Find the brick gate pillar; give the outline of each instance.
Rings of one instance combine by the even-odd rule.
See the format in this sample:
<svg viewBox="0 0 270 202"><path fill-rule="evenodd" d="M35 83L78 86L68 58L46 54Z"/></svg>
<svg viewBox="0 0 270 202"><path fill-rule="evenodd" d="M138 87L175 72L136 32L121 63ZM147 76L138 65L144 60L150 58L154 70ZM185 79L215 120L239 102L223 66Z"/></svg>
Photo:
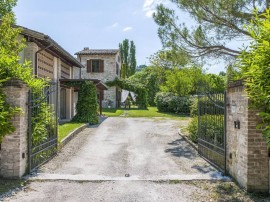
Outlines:
<svg viewBox="0 0 270 202"><path fill-rule="evenodd" d="M227 90L227 129L227 171L241 186L251 192L261 192L265 193L269 192L269 162L267 141L263 136L260 130L257 130L256 127L260 120L257 114L258 110L250 109L250 102L245 91L244 86L242 81L238 81L230 84Z"/></svg>
<svg viewBox="0 0 270 202"><path fill-rule="evenodd" d="M7 178L15 179L20 178L25 174L27 167L27 149L28 151L27 142L27 137L28 115L28 109L27 105L28 99L28 93L29 89L22 81L13 79L13 80L8 81L5 85L3 89L6 96L7 102L12 106L18 107L22 109L21 113L15 115L12 120L13 126L15 127L16 131L11 134L5 136L2 141L0 153L0 177Z"/></svg>

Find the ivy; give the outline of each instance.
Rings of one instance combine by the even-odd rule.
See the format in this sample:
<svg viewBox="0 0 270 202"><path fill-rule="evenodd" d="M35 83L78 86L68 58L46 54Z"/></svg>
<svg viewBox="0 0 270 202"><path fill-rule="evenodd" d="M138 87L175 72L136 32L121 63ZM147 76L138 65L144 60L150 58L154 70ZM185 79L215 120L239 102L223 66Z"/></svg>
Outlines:
<svg viewBox="0 0 270 202"><path fill-rule="evenodd" d="M78 101L76 105L76 108L77 114L73 117L72 121L75 122L89 123L93 125L100 123L97 115L98 105L96 87L93 82L89 81L71 81L66 83L67 86L79 87L78 97Z"/></svg>
<svg viewBox="0 0 270 202"><path fill-rule="evenodd" d="M125 80L117 78L115 80L106 82L106 85L110 86L108 87L116 86L121 87L119 88L124 89L133 92L137 95L136 100L136 104L137 104L139 108L146 109L148 104L148 98L147 100L148 95L147 91L143 85L141 84L135 83L128 80Z"/></svg>

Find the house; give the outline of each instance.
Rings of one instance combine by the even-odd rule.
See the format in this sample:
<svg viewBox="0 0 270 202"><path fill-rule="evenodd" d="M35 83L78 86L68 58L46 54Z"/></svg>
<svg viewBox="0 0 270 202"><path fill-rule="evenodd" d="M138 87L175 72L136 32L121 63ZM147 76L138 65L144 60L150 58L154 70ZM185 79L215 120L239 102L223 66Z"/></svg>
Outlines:
<svg viewBox="0 0 270 202"><path fill-rule="evenodd" d="M87 47L82 50L76 53L78 61L80 61L86 68L77 69L74 75L75 78L86 79L96 79L101 80L102 83L106 83L108 81L112 81L116 78L120 77L121 66L121 62L120 53L119 49L90 49ZM109 87L108 90L100 92L99 97L103 100L102 103L103 107L109 107L116 108L120 106L121 98L121 89L117 87Z"/></svg>
<svg viewBox="0 0 270 202"><path fill-rule="evenodd" d="M76 113L75 107L78 99L78 90L65 84L66 82L74 79L74 72L76 72L80 69L85 69L83 65L74 57L64 49L60 45L47 35L21 26L22 30L21 34L26 40L26 47L20 54L21 62L26 60L31 61L33 69L33 73L39 77L43 78L47 78L55 85L55 89L58 89L57 92L51 93L49 97L49 101L52 106L56 109L58 109L58 118L64 120L70 120ZM92 81L97 85L97 89L105 90L104 85L100 83L100 80L94 79Z"/></svg>

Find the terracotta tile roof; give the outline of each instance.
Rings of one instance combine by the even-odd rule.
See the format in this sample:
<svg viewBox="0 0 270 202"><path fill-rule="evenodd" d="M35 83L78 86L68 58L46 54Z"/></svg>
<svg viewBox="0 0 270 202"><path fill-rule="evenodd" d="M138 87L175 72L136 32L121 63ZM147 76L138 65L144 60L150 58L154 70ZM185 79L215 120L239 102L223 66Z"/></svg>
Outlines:
<svg viewBox="0 0 270 202"><path fill-rule="evenodd" d="M77 55L114 55L118 53L119 51L119 49L94 49L84 48L83 50L76 53L74 54Z"/></svg>

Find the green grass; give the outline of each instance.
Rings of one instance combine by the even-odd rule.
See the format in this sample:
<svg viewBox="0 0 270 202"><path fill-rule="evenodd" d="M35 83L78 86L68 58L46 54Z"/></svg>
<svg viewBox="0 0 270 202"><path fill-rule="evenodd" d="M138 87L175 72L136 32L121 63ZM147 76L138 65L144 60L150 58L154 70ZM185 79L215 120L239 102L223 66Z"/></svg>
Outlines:
<svg viewBox="0 0 270 202"><path fill-rule="evenodd" d="M123 114L126 116L124 117L156 117L171 118L176 119L184 117L186 117L181 115L171 113L159 112L157 108L155 107L148 107L148 109L103 109L103 114L105 114L107 116L112 117L119 116Z"/></svg>
<svg viewBox="0 0 270 202"><path fill-rule="evenodd" d="M121 109L109 108L103 108L102 111L104 112L102 112L105 116L112 117L116 117L122 115L124 112L125 111Z"/></svg>
<svg viewBox="0 0 270 202"><path fill-rule="evenodd" d="M10 180L0 179L0 195L12 189L13 189L24 186L26 182L23 180Z"/></svg>
<svg viewBox="0 0 270 202"><path fill-rule="evenodd" d="M58 140L60 143L62 139L63 140L69 133L73 131L77 128L78 128L83 125L85 124L83 123L69 123L69 122L58 126Z"/></svg>

